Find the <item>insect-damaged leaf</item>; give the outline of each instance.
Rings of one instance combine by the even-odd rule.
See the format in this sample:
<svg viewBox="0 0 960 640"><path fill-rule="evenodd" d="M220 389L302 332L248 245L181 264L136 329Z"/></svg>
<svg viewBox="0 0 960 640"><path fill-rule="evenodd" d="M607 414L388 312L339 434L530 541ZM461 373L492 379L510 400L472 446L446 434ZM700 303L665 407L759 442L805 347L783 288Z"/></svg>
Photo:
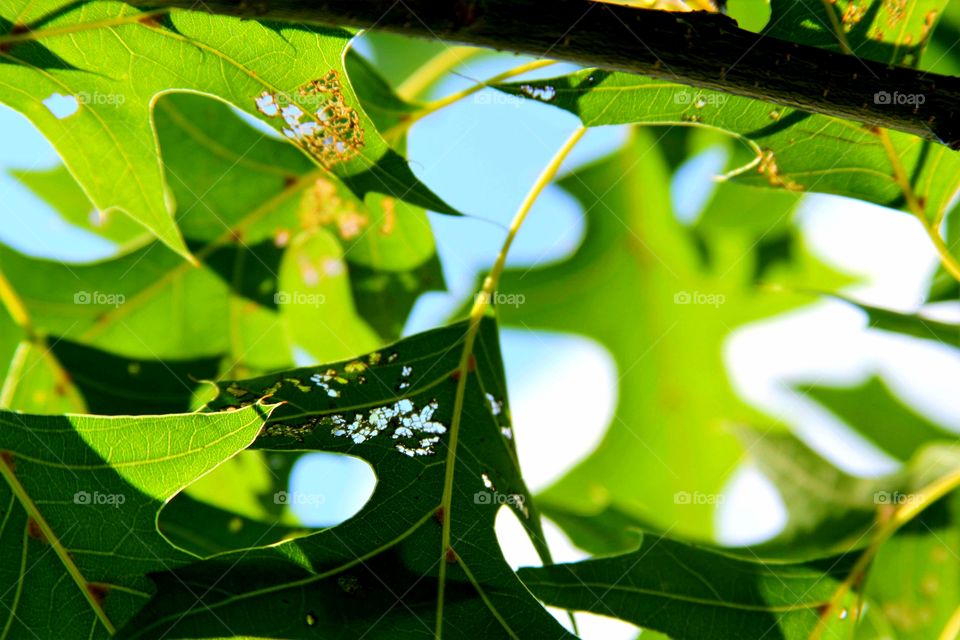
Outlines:
<svg viewBox="0 0 960 640"><path fill-rule="evenodd" d="M918 64L934 30L949 0L915 0L908 2L881 0L838 0L830 2L811 2L804 0L772 0L770 4L771 14L768 26L762 31L766 35L891 64L913 66Z"/></svg>
<svg viewBox="0 0 960 640"><path fill-rule="evenodd" d="M517 467L495 323L484 320L475 347L476 366L466 383L451 512L438 514L446 469L458 365L467 325L462 323L410 337L390 348L353 360L248 380L226 381L211 410L246 404L266 395L272 403L282 401L253 447L273 451L328 451L360 457L372 466L379 481L366 507L341 525L268 548L231 553L151 576L158 586L154 600L121 632L122 637L212 636L230 634L291 638L314 637L318 631L332 637L390 638L433 634L437 602L439 562L448 562L442 631L445 638L563 637L567 634L526 590L503 558L492 526L499 506L508 504L543 551L538 517ZM450 517L452 554L441 553L441 518Z"/></svg>
<svg viewBox="0 0 960 640"><path fill-rule="evenodd" d="M942 220L954 195L960 187L960 154L940 144L893 131L881 134L879 130L847 121L712 91L692 89L685 86L629 74L590 69L550 79L497 85L501 91L547 103L577 115L586 126L621 124L675 125L714 128L726 131L742 143L738 164L749 169L736 174L732 179L742 183L801 192L820 192L852 197L890 207L907 210L907 202L881 135L886 135L925 216L932 221Z"/></svg>
<svg viewBox="0 0 960 640"><path fill-rule="evenodd" d="M213 95L269 122L316 161L342 179L361 199L369 192L379 192L440 211L455 213L415 178L404 160L387 146L359 105L344 69L343 56L352 34L344 30L275 25L188 12L141 12L117 1L102 0L82 2L13 0L0 5L0 101L25 114L51 141L98 210L121 209L178 252L187 254L187 247L174 220L165 192L165 182L174 183L178 177L164 174L163 163L158 160L152 110L159 93L182 90ZM247 151L257 158L256 148Z"/></svg>
<svg viewBox="0 0 960 640"><path fill-rule="evenodd" d="M8 637L106 638L111 629L122 626L149 599L152 586L145 573L188 563L195 557L169 544L155 527L159 507L188 484L249 444L262 426L269 407L251 406L232 412L143 417L63 416L37 416L0 410L0 574L0 602L3 606L4 634Z"/></svg>

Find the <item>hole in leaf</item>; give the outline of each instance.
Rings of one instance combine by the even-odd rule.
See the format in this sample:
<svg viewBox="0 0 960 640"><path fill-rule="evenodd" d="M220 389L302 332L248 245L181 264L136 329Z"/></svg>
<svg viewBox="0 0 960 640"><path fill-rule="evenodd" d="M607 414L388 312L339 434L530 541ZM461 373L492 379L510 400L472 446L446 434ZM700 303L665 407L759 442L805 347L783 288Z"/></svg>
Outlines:
<svg viewBox="0 0 960 640"><path fill-rule="evenodd" d="M64 95L55 93L43 100L43 103L53 115L59 119L65 119L71 116L77 112L79 108L79 103L76 97L69 95Z"/></svg>
<svg viewBox="0 0 960 640"><path fill-rule="evenodd" d="M290 493L289 508L300 522L309 527L326 527L340 524L358 513L370 499L376 486L376 476L371 466L361 459L347 455L323 452L307 454L299 458L292 471L290 478Z"/></svg>

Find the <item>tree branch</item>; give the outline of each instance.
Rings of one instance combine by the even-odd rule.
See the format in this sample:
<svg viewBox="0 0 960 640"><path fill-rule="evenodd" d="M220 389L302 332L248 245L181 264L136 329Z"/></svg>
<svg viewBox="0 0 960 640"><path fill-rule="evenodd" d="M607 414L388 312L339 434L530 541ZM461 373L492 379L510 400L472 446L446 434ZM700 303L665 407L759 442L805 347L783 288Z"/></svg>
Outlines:
<svg viewBox="0 0 960 640"><path fill-rule="evenodd" d="M636 73L703 88L713 89L912 134L960 149L960 78L923 73L747 32L726 16L708 13L674 13L578 0L209 0L159 0L164 5L253 18L380 29L412 36L445 40L573 62L585 66ZM157 0L127 0L137 6L157 6Z"/></svg>

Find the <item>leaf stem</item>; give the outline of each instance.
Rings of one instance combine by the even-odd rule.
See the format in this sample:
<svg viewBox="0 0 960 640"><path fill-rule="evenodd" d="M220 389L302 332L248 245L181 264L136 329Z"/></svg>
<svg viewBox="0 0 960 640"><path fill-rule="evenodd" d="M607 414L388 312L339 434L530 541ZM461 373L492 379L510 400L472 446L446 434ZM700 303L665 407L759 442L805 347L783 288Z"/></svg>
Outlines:
<svg viewBox="0 0 960 640"><path fill-rule="evenodd" d="M960 469L957 469L928 484L912 495L910 500L898 507L891 517L882 524L868 546L860 556L847 577L838 587L829 601L823 608L817 625L809 636L809 640L820 640L828 620L842 599L857 583L861 582L870 564L878 552L880 547L904 525L941 498L960 487Z"/></svg>
<svg viewBox="0 0 960 640"><path fill-rule="evenodd" d="M53 549L93 610L110 635L114 635L116 630L106 613L102 605L90 590L89 583L82 574L63 544L57 537L15 474L13 467L13 453L0 450L0 474L6 481L31 520L35 523L44 539Z"/></svg>
<svg viewBox="0 0 960 640"><path fill-rule="evenodd" d="M468 326L457 372L457 384L446 460L444 483L440 509L442 516L442 538L435 634L438 639L442 637L446 571L448 562L455 562L457 557L451 545L451 512L458 439L467 380L472 368L473 348L482 320L491 301L499 278L503 271L508 253L517 234L534 203L545 188L552 181L563 162L587 130L581 126L576 129L560 148L541 173L521 204L512 221L501 249L470 311Z"/></svg>
<svg viewBox="0 0 960 640"><path fill-rule="evenodd" d="M843 27L834 11L834 5L828 0L822 0L825 12L827 13L831 26L838 40L842 53L853 56L853 52L846 37Z"/></svg>
<svg viewBox="0 0 960 640"><path fill-rule="evenodd" d="M169 9L158 10L131 14L119 17L39 30L27 30L22 32L0 35L0 45L6 45L39 40L43 38L68 35L89 30L119 26L136 23L169 14Z"/></svg>
<svg viewBox="0 0 960 640"><path fill-rule="evenodd" d="M448 46L441 52L429 59L401 83L396 89L398 96L407 101L416 100L443 76L462 63L484 52L482 49L464 46Z"/></svg>
<svg viewBox="0 0 960 640"><path fill-rule="evenodd" d="M0 271L0 301L7 310L15 323L29 335L33 335L32 324L25 306L2 271Z"/></svg>
<svg viewBox="0 0 960 640"><path fill-rule="evenodd" d="M947 622L939 636L939 640L956 640L960 635L960 606L958 606Z"/></svg>
<svg viewBox="0 0 960 640"><path fill-rule="evenodd" d="M877 134L892 166L896 183L903 193L910 211L918 220L931 240L945 270L956 280L960 282L960 263L950 252L934 223L929 222L925 214L923 205L914 192L905 169L893 145L887 130L878 128Z"/></svg>
<svg viewBox="0 0 960 640"><path fill-rule="evenodd" d="M472 95L490 86L528 72L556 64L556 61L547 59L539 59L512 68L467 88L426 104L418 111L411 114L406 118L386 131L383 136L386 140L391 141L395 140L410 128L414 124L423 118L452 104Z"/></svg>

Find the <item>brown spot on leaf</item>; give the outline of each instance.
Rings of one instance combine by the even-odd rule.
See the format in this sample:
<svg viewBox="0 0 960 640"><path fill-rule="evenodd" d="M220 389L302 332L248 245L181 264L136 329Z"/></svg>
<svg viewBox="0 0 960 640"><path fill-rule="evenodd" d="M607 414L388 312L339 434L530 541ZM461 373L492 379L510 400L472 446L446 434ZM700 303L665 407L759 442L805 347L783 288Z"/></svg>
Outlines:
<svg viewBox="0 0 960 640"><path fill-rule="evenodd" d="M804 187L791 179L783 176L777 163L773 150L769 149L765 149L761 155L758 167L758 172L766 177L771 186L780 187L793 191L802 191Z"/></svg>
<svg viewBox="0 0 960 640"><path fill-rule="evenodd" d="M149 28L159 28L162 26L155 16L149 15L141 18L138 21L140 24Z"/></svg>
<svg viewBox="0 0 960 640"><path fill-rule="evenodd" d="M103 605L109 590L108 586L101 583L87 583L86 587L88 592L97 603L102 606Z"/></svg>
<svg viewBox="0 0 960 640"><path fill-rule="evenodd" d="M49 543L38 522L33 518L29 516L27 524L27 533L30 537L45 543Z"/></svg>

